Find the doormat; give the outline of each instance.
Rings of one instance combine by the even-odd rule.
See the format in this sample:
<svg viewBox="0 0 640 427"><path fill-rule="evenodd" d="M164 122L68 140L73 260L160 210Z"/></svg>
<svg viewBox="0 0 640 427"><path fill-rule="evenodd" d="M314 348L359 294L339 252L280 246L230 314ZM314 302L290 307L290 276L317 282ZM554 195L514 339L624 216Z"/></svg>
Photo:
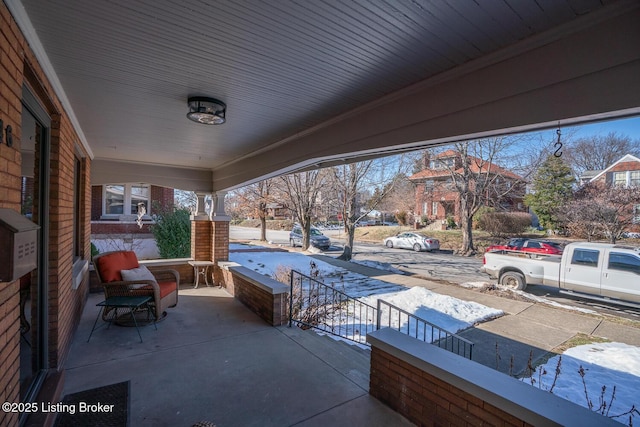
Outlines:
<svg viewBox="0 0 640 427"><path fill-rule="evenodd" d="M129 381L118 383L82 391L65 396L57 409L58 413L54 427L129 427L129 395L130 385Z"/></svg>

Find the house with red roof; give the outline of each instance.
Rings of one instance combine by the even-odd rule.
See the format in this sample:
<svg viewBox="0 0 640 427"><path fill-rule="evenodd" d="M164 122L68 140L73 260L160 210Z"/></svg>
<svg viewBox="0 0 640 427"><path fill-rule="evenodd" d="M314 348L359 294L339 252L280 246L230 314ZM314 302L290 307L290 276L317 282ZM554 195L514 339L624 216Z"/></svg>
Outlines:
<svg viewBox="0 0 640 427"><path fill-rule="evenodd" d="M425 218L432 222L452 218L458 223L460 219L459 213L460 199L459 193L456 189L456 183L463 171L463 157L460 152L453 150L448 150L433 156L425 157L423 163L424 169L409 177L415 188L415 212L416 218ZM492 182L481 195L483 205L494 208L499 211L510 212L528 212L523 202L525 191L525 182L523 178L504 168L485 160L471 156L464 156L473 177L468 184L473 188L478 179L488 180Z"/></svg>

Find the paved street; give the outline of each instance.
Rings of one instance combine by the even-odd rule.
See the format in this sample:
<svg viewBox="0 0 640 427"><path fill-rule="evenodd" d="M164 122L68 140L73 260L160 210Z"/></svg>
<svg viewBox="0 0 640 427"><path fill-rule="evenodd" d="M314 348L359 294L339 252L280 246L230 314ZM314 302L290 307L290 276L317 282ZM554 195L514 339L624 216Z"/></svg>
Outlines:
<svg viewBox="0 0 640 427"><path fill-rule="evenodd" d="M402 249L389 249L382 244L357 242L354 246L354 261L372 261L390 264L394 267L431 280L442 280L455 283L486 281L488 277L478 271L483 261L479 258L453 256L450 252L444 251L432 253L424 252L418 252ZM230 229L230 239L247 240L258 241L260 232L259 228L232 227ZM339 230L327 230L322 232L330 237L334 243L329 251L325 252L326 255L337 255L341 253L344 242L344 234ZM273 244L288 245L289 237L289 231L267 230L267 240Z"/></svg>

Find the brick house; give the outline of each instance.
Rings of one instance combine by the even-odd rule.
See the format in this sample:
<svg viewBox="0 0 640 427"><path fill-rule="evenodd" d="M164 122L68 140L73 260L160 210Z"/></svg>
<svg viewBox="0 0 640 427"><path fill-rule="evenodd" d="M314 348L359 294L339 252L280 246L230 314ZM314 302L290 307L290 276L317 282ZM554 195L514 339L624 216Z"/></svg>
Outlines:
<svg viewBox="0 0 640 427"><path fill-rule="evenodd" d="M452 173L460 172L462 165L462 158L459 152L452 150L448 150L432 157L425 157L423 164L425 168L408 178L415 185L415 212L416 218L425 217L430 221L443 221L450 217L459 223L459 195L453 188L453 182ZM527 212L523 202L525 191L524 180L512 172L499 166L475 157L469 156L471 171L478 176L484 175L494 182L485 195L484 205L495 208L500 211L513 212Z"/></svg>
<svg viewBox="0 0 640 427"><path fill-rule="evenodd" d="M630 154L627 154L605 169L594 174L593 171L585 171L581 177L581 182L583 181L582 177L587 176L591 176L588 182L603 182L609 185L628 187L635 186L640 186L640 159Z"/></svg>
<svg viewBox="0 0 640 427"><path fill-rule="evenodd" d="M581 177L579 182L600 183L607 185L619 186L627 188L640 186L640 159L630 154L626 154L621 158L605 169L601 171L585 171ZM632 207L629 207L629 212L633 214L634 218L634 225L633 229L628 231L640 231L640 203ZM585 177L591 177L586 180Z"/></svg>

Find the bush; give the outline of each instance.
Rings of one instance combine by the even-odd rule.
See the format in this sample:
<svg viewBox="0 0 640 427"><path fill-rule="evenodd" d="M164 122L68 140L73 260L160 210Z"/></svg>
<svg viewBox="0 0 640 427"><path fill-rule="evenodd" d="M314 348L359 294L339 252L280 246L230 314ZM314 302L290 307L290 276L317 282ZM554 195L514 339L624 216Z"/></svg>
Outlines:
<svg viewBox="0 0 640 427"><path fill-rule="evenodd" d="M481 206L478 210L473 216L472 221L472 227L475 231L476 230L480 229L479 224L479 223L484 215L488 213L492 213L495 212L495 208L485 206Z"/></svg>
<svg viewBox="0 0 640 427"><path fill-rule="evenodd" d="M400 225L407 225L408 215L409 214L405 211L400 211L395 214L395 217Z"/></svg>
<svg viewBox="0 0 640 427"><path fill-rule="evenodd" d="M168 208L157 210L153 217L156 223L150 227L155 238L159 253L161 258L185 258L190 257L191 253L190 211L186 208Z"/></svg>
<svg viewBox="0 0 640 427"><path fill-rule="evenodd" d="M93 242L92 241L90 245L91 249L91 257L92 259L101 252L97 249L97 248Z"/></svg>
<svg viewBox="0 0 640 427"><path fill-rule="evenodd" d="M454 218L451 216L447 216L446 220L447 224L447 229L453 229L457 228L457 225Z"/></svg>
<svg viewBox="0 0 640 427"><path fill-rule="evenodd" d="M494 237L505 237L510 235L523 233L531 224L531 215L527 213L487 212L478 219L477 224L479 229L487 232Z"/></svg>

